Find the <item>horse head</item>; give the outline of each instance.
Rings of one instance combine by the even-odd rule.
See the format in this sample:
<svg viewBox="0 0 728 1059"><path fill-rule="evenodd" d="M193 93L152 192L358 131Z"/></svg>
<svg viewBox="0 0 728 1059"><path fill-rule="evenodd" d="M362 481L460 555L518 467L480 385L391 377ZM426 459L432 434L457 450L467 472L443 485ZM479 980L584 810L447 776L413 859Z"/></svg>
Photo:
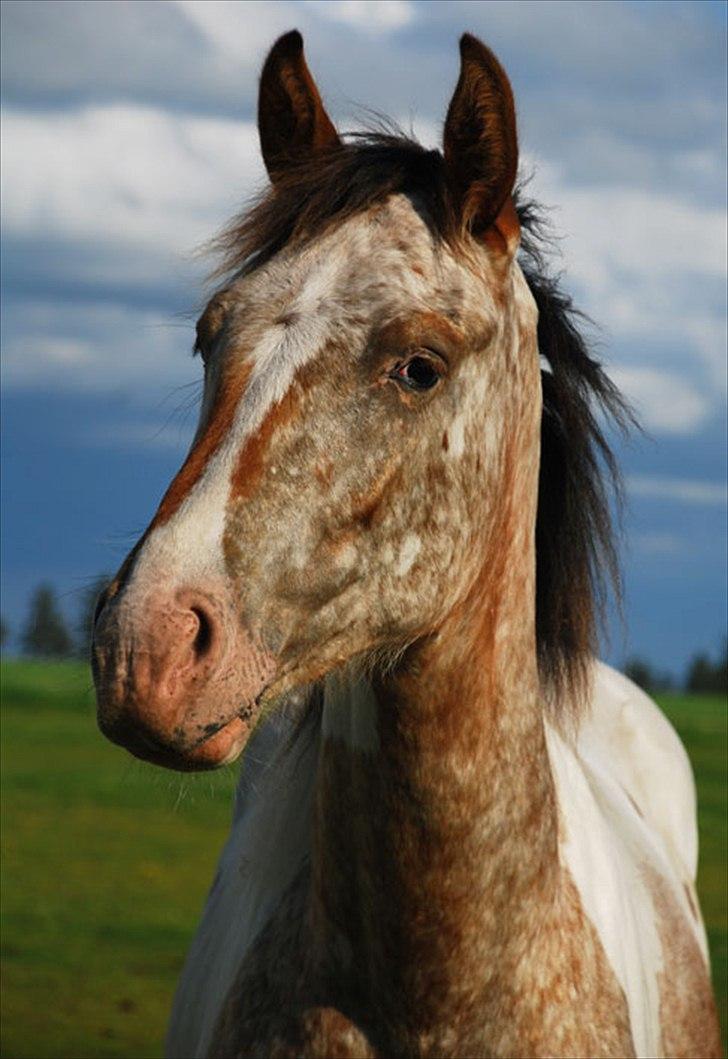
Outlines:
<svg viewBox="0 0 728 1059"><path fill-rule="evenodd" d="M278 40L265 63L260 86L259 133L271 189L227 235L229 269L196 326L205 379L199 426L189 454L148 527L101 600L95 629L94 664L101 729L140 757L177 768L211 768L238 755L262 707L352 661L391 654L436 631L498 557L517 522L530 543L535 518L541 402L536 306L516 257L520 227L512 199L518 157L512 88L494 54L469 34L461 40L461 74L447 113L442 154L388 133L341 140L326 112L305 61L301 37L295 30Z"/></svg>

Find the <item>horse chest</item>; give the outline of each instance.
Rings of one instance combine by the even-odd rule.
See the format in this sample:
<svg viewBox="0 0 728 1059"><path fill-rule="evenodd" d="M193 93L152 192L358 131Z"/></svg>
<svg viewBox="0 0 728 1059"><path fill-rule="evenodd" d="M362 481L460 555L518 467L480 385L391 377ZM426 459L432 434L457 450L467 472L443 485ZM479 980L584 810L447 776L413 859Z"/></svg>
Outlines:
<svg viewBox="0 0 728 1059"><path fill-rule="evenodd" d="M397 1056L427 1059L444 1056L583 1055L634 1056L625 998L605 959L594 929L585 917L573 884L567 879L560 905L542 924L538 942L527 957L507 953L497 975L485 969L468 986L449 993L443 980L454 968L420 968L419 978L431 981L414 1002L402 995L374 996L360 979L357 966L348 968L334 956L325 974L311 960L314 947L305 914L310 875L305 871L288 891L277 911L241 965L221 1009L207 1055L214 1059L242 1059L249 1056L314 1059Z"/></svg>
<svg viewBox="0 0 728 1059"><path fill-rule="evenodd" d="M377 1056L364 1034L335 1004L336 994L342 991L311 967L311 939L307 924L306 907L310 884L310 872L303 870L284 896L275 914L243 961L220 1011L208 1052L209 1059L228 1059L254 1056L283 1057Z"/></svg>

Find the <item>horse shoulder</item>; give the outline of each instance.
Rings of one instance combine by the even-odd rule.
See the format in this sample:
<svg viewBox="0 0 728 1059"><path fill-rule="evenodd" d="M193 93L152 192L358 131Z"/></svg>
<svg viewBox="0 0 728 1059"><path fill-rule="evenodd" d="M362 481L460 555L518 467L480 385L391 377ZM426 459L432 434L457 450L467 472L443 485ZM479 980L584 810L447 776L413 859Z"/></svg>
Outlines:
<svg viewBox="0 0 728 1059"><path fill-rule="evenodd" d="M636 1055L720 1055L720 1047L707 963L707 947L695 891L697 840L695 787L687 754L671 725L650 698L630 681L601 663L596 663L591 708L572 741L549 728L549 748L560 810L562 859L575 884L585 913L595 928L605 955L624 993Z"/></svg>
<svg viewBox="0 0 728 1059"><path fill-rule="evenodd" d="M592 709L583 734L582 744L600 741L610 757L610 768L633 802L636 810L657 833L675 874L688 879L693 884L697 874L698 844L696 791L690 761L681 740L663 712L645 692L622 674L602 663L595 664Z"/></svg>

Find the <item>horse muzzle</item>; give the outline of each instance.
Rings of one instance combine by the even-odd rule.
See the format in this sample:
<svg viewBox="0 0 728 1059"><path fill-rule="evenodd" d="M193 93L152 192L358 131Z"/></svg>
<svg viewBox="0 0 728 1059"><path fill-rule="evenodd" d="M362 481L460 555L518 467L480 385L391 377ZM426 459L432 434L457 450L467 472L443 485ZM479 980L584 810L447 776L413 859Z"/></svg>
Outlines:
<svg viewBox="0 0 728 1059"><path fill-rule="evenodd" d="M276 661L258 637L241 626L236 610L225 600L225 595L189 588L148 592L143 599L130 585L101 602L95 627L92 659L100 730L110 739L144 760L179 770L210 769L234 760L242 749L256 720L258 699L275 675Z"/></svg>

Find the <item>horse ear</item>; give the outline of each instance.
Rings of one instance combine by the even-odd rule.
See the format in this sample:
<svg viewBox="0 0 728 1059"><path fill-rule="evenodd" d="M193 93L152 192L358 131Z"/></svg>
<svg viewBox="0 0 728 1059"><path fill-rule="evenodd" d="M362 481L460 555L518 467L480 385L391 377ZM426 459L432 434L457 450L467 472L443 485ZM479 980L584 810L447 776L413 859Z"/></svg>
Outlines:
<svg viewBox="0 0 728 1059"><path fill-rule="evenodd" d="M503 68L491 50L471 34L464 34L460 41L461 65L460 77L448 109L444 133L444 155L447 179L455 209L465 227L474 234L482 234L499 219L508 240L517 221L510 197L515 183L518 161L515 107L511 86Z"/></svg>
<svg viewBox="0 0 728 1059"><path fill-rule="evenodd" d="M288 166L329 147L338 145L340 141L337 133L323 106L319 93L306 63L303 52L303 38L296 29L278 38L268 55L261 74L258 107L258 124L262 155L271 180L275 182Z"/></svg>

